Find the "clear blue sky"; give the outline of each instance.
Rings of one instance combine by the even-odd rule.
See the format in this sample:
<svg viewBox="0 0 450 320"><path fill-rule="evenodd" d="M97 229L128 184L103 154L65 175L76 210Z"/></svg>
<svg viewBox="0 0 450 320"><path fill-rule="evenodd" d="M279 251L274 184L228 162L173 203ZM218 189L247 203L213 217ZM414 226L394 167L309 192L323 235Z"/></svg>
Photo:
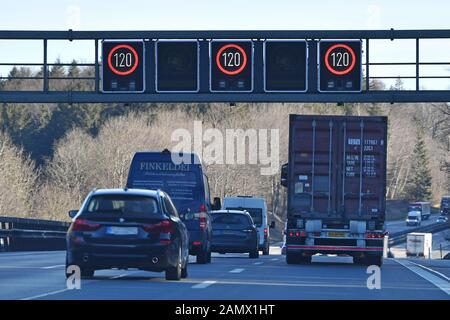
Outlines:
<svg viewBox="0 0 450 320"><path fill-rule="evenodd" d="M197 30L231 29L235 30L256 29L296 29L300 30L317 29L423 29L450 28L450 1L440 0L417 1L411 0L382 0L378 1L346 0L337 1L323 0L310 1L278 0L189 0L142 1L134 0L117 1L109 0L45 0L33 1L18 0L10 1L2 0L0 15L0 30L65 30L69 28L76 30ZM380 42L371 49L371 60L385 61L390 60L414 60L414 43L409 41ZM11 61L12 57L17 61L39 61L42 57L40 43L0 41L0 61ZM49 57L50 62L58 57L65 61L69 61L73 58L84 61L93 61L93 43L85 42L70 44L66 42L50 42ZM450 41L444 42L430 42L423 46L421 56L425 61L450 60ZM410 74L410 70L395 69L390 71L395 73ZM430 69L429 73L446 72L443 68ZM5 75L5 69L0 69L0 73Z"/></svg>

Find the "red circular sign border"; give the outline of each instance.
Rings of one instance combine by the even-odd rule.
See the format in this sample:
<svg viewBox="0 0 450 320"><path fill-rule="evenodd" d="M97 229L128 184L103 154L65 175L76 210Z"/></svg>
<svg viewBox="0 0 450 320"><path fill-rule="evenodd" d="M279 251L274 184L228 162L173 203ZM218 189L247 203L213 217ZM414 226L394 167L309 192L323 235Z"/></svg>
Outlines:
<svg viewBox="0 0 450 320"><path fill-rule="evenodd" d="M222 46L216 55L216 64L220 71L225 74L230 75L236 75L240 73L244 70L247 65L247 55L244 49L240 46L232 43ZM220 60L220 56L224 50L228 49L229 48L234 48L241 52L243 56L243 65L234 71L229 71L227 70L221 65Z"/></svg>
<svg viewBox="0 0 450 320"><path fill-rule="evenodd" d="M116 75L123 76L129 75L135 71L139 64L139 57L136 50L130 45L124 44L119 44L112 48L109 54L108 53L108 58L107 63L108 61L108 66L112 72L116 74ZM111 61L112 56L114 52L122 48L123 48L127 49L131 51L135 59L135 63L131 69L127 71L120 71L113 67Z"/></svg>
<svg viewBox="0 0 450 320"><path fill-rule="evenodd" d="M328 49L325 54L325 63L327 70L336 75L345 75L351 72L354 68L356 64L356 55L354 51L351 47L347 45L342 43L337 43L339 44L335 44ZM341 71L337 71L331 67L331 66L328 61L328 58L332 50L336 49L337 48L343 48L349 51L352 57L352 62L350 66L345 70Z"/></svg>

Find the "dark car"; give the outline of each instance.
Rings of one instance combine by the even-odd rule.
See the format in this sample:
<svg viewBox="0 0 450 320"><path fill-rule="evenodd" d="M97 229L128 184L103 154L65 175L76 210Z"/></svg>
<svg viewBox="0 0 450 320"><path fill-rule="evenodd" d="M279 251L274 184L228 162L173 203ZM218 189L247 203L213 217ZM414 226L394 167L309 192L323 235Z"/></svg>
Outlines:
<svg viewBox="0 0 450 320"><path fill-rule="evenodd" d="M222 253L249 253L250 258L259 258L259 236L258 231L249 213L245 211L231 210L219 210L212 212L212 223L213 227L212 246L212 251Z"/></svg>
<svg viewBox="0 0 450 320"><path fill-rule="evenodd" d="M165 271L166 280L176 280L187 277L187 272L189 257L188 251L189 245L188 232L169 196L162 191L156 190L120 189L93 190L87 197L79 211L69 211L73 220L67 234L66 271L68 266L75 265L79 267L83 278L93 277L95 270L115 268L123 269L134 268L149 271L160 272Z"/></svg>
<svg viewBox="0 0 450 320"><path fill-rule="evenodd" d="M210 211L214 208L220 209L220 198L214 198L215 204L211 204L208 179L203 170L199 157L194 153L173 153L166 149L161 152L154 151L148 152L139 152L135 153L130 166L127 183L127 188L152 189L159 189L165 191L172 199L179 213L189 232L190 244L190 254L197 256L197 263L203 264L211 262L211 230Z"/></svg>

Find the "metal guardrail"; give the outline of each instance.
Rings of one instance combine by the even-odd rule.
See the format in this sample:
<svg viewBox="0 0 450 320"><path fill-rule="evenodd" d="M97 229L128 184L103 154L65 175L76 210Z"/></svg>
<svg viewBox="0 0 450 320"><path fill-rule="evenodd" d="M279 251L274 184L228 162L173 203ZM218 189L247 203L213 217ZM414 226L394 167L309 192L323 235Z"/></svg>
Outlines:
<svg viewBox="0 0 450 320"><path fill-rule="evenodd" d="M70 223L49 220L31 219L8 217L0 217L0 251L35 251L40 250L44 251L57 250L65 250L65 236Z"/></svg>
<svg viewBox="0 0 450 320"><path fill-rule="evenodd" d="M436 223L425 226L422 226L395 233L389 235L389 246L393 246L401 243L406 242L407 234L410 233L415 232L434 233L442 231L449 228L450 226L448 223Z"/></svg>
<svg viewBox="0 0 450 320"><path fill-rule="evenodd" d="M70 225L70 222L62 222L49 220L31 219L8 217L0 217L0 251L38 251L64 250L66 246L65 240L67 230ZM405 242L408 233L415 232L428 232L433 233L445 230L450 227L450 223L435 223L430 225L413 228L400 232L393 233L389 235L388 242L389 247Z"/></svg>

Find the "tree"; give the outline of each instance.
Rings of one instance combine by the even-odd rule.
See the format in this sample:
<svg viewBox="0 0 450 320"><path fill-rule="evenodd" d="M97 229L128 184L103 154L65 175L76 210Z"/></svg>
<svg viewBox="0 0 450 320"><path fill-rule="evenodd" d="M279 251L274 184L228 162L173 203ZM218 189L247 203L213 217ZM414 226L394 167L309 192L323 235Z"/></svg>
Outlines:
<svg viewBox="0 0 450 320"><path fill-rule="evenodd" d="M432 180L431 171L429 167L429 160L427 154L426 145L425 143L423 129L419 127L417 134L416 143L413 152L413 159L412 172L410 180L408 184L408 193L412 200L418 201L427 200L431 200L432 193L431 189L432 185Z"/></svg>

